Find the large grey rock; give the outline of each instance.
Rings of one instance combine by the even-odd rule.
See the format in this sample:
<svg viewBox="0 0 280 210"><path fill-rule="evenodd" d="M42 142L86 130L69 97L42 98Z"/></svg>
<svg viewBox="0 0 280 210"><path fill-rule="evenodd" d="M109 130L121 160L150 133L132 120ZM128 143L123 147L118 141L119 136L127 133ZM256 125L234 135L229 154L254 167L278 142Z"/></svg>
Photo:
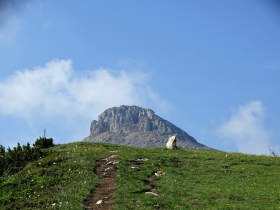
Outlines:
<svg viewBox="0 0 280 210"><path fill-rule="evenodd" d="M206 150L210 150L212 149L197 142L194 138L189 135L184 131L166 120L156 115L153 110L134 106L123 106L110 108L99 115L98 120L93 120L90 127L90 135L82 141L95 142L103 142L126 145L141 147L164 147L167 141L171 135L176 135L177 146L188 149Z"/></svg>

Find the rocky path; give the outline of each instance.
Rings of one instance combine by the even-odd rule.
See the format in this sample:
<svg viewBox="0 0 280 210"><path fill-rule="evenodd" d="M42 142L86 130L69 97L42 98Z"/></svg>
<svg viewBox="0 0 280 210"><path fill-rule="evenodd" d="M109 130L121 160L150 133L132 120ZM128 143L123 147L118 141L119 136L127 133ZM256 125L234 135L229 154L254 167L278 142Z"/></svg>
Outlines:
<svg viewBox="0 0 280 210"><path fill-rule="evenodd" d="M113 205L114 205L112 198L117 184L115 178L116 171L114 168L118 162L116 161L115 160L116 155L113 155L106 158L98 160L98 162L97 166L94 170L95 174L98 176L101 181L99 185L95 187L93 191L90 199L86 201L85 205L87 210L97 210L95 209L102 210L109 210L113 209ZM112 153L116 153L118 151L111 151Z"/></svg>

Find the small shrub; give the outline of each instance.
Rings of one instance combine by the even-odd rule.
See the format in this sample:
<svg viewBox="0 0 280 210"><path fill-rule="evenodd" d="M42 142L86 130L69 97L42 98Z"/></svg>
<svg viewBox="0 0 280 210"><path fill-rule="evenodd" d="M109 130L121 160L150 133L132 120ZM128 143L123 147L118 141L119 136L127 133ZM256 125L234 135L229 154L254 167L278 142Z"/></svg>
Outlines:
<svg viewBox="0 0 280 210"><path fill-rule="evenodd" d="M274 149L271 149L269 146L269 154L270 156L277 157L278 155Z"/></svg>
<svg viewBox="0 0 280 210"><path fill-rule="evenodd" d="M32 145L35 146L42 148L48 148L54 146L53 141L53 139L51 138L48 139L44 137L42 138L43 137L38 137L40 138L36 140L35 144Z"/></svg>

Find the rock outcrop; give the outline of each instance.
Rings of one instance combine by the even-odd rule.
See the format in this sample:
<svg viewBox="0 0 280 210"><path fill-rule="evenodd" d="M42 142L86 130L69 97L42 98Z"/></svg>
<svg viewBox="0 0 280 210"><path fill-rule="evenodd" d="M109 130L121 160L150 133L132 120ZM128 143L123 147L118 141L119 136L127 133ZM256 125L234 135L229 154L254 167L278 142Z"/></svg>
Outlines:
<svg viewBox="0 0 280 210"><path fill-rule="evenodd" d="M176 146L188 149L206 150L210 150L212 149L197 142L194 138L189 135L184 131L166 120L156 115L153 110L134 106L123 106L110 108L99 115L98 120L93 120L90 127L90 135L82 141L93 142L103 142L126 145L141 147L164 147L169 137L176 135Z"/></svg>

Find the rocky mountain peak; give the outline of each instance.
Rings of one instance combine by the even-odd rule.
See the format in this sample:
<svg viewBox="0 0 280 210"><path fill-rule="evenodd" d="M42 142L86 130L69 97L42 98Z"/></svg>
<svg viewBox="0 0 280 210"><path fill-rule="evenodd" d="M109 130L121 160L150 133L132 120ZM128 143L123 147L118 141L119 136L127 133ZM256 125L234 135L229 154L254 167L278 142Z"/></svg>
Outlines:
<svg viewBox="0 0 280 210"><path fill-rule="evenodd" d="M106 110L98 117L98 121L94 120L91 125L91 134L89 135L94 135L110 131L118 133L145 132L155 132L159 134L167 135L170 134L170 135L180 132L178 133L182 132L172 124L156 115L153 110L149 109L145 109L140 107L134 106L125 106L123 105L119 107L114 107Z"/></svg>
<svg viewBox="0 0 280 210"><path fill-rule="evenodd" d="M99 115L98 120L93 120L90 127L90 136L84 139L84 141L101 142L106 142L143 147L158 147L163 146L171 135L176 135L177 141L177 145L184 148L201 149L211 149L198 143L195 139L182 130L166 120L156 115L153 110L143 108L136 106L127 106L123 105L118 107L109 108Z"/></svg>

